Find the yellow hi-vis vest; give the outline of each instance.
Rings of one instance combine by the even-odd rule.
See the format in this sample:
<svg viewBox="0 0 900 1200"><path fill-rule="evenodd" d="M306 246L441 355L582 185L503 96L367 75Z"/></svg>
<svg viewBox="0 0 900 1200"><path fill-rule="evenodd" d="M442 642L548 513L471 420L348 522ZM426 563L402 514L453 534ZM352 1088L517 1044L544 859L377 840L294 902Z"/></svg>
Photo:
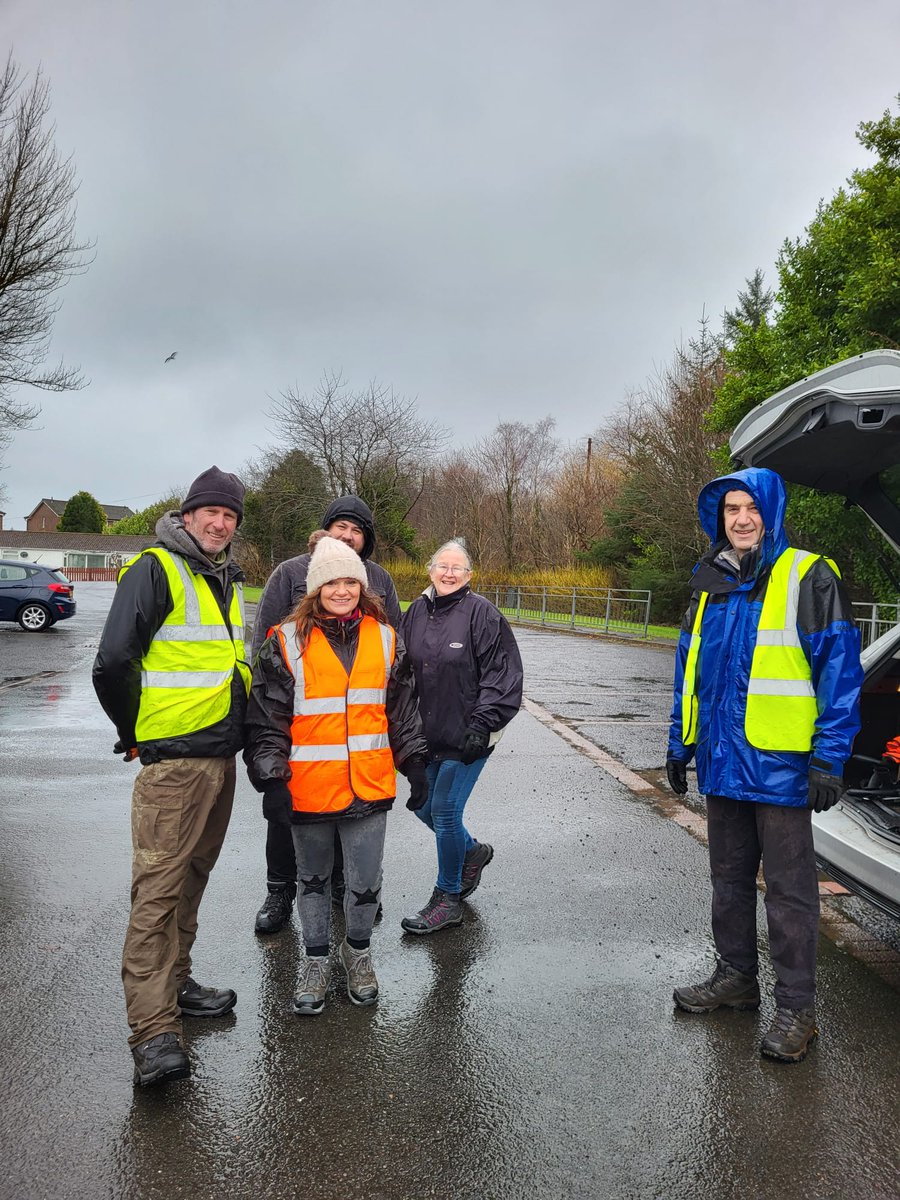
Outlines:
<svg viewBox="0 0 900 1200"><path fill-rule="evenodd" d="M811 750L818 710L810 666L800 642L797 626L800 581L820 555L789 547L777 558L769 576L757 629L747 693L744 730L748 743L757 749L780 752L807 752ZM699 706L697 684L697 670L701 641L701 626L709 594L701 591L693 625L685 668L682 695L682 741L686 746L696 743ZM826 559L836 574L840 574L834 563Z"/></svg>
<svg viewBox="0 0 900 1200"><path fill-rule="evenodd" d="M395 630L366 614L359 624L357 652L349 675L322 631L314 627L302 656L298 651L294 621L275 626L284 660L295 680L289 786L295 811L312 813L339 812L349 807L355 797L367 802L392 798L396 792L396 780L390 743L386 710L387 690L396 650Z"/></svg>
<svg viewBox="0 0 900 1200"><path fill-rule="evenodd" d="M193 572L184 558L157 546L141 552L154 555L165 571L174 606L153 639L142 661L142 689L136 728L137 743L187 735L213 725L227 717L230 710L232 679L237 668L249 695L251 671L245 660L243 594L240 584L234 584L229 611L230 633L218 602L206 578ZM121 567L118 579L140 558L139 554Z"/></svg>

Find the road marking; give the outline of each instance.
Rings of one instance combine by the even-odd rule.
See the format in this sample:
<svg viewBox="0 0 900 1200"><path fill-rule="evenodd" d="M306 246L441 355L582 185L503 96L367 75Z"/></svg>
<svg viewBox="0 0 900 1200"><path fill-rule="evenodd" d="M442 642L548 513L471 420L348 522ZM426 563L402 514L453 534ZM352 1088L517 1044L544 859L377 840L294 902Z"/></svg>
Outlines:
<svg viewBox="0 0 900 1200"><path fill-rule="evenodd" d="M540 705L527 698L523 698L523 707L541 723L552 730L573 746L589 757L606 772L637 794L657 793L658 789L603 750L561 721Z"/></svg>

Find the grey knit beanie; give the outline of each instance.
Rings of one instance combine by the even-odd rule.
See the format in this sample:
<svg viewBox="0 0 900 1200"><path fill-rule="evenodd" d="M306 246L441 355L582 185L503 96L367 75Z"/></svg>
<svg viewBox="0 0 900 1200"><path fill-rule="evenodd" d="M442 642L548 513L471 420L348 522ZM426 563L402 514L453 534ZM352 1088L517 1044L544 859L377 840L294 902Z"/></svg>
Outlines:
<svg viewBox="0 0 900 1200"><path fill-rule="evenodd" d="M329 536L323 536L318 542L311 556L306 581L308 595L313 595L325 584L337 579L348 578L357 579L365 588L368 583L366 569L360 557L345 543Z"/></svg>

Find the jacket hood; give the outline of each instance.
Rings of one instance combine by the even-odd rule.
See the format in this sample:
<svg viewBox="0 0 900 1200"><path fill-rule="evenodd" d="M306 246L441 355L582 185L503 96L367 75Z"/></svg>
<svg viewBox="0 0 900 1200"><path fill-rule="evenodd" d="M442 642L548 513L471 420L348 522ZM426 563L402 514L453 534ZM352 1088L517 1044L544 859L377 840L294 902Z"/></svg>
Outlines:
<svg viewBox="0 0 900 1200"><path fill-rule="evenodd" d="M363 529L365 536L365 542L359 557L366 561L375 550L375 532L373 515L369 507L359 497L352 495L345 495L331 502L323 515L322 526L326 531L334 521L343 518L351 520Z"/></svg>
<svg viewBox="0 0 900 1200"><path fill-rule="evenodd" d="M726 493L733 490L745 491L753 497L764 523L764 535L759 550L758 567L770 566L788 546L787 534L784 529L784 517L787 499L784 482L776 472L763 468L746 468L713 480L702 489L698 499L698 512L701 526L713 545L726 541L722 513L722 501Z"/></svg>

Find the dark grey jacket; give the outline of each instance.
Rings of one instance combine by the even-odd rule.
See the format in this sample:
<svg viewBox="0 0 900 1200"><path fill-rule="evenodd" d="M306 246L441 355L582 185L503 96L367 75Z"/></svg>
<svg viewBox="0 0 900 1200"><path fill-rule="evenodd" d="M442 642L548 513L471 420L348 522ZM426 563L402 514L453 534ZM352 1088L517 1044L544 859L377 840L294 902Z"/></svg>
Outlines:
<svg viewBox="0 0 900 1200"><path fill-rule="evenodd" d="M244 757L252 786L262 793L271 782L290 779L291 726L294 713L294 678L284 661L277 637L265 641L256 659L246 722L246 746ZM397 635L395 659L387 688L386 709L390 745L396 766L402 770L411 758L426 759L427 748L418 711L413 673L402 639ZM319 625L349 675L357 653L359 623L359 619L347 621L322 621ZM363 817L392 806L393 796L382 801L366 802L355 799L349 808L336 813L292 813L292 822L344 819L348 817Z"/></svg>
<svg viewBox="0 0 900 1200"><path fill-rule="evenodd" d="M432 588L413 602L402 618L401 630L414 670L424 731L431 760L458 759L467 728L494 734L510 723L522 704L523 668L516 640L507 621L492 603L466 587L445 597L436 596Z"/></svg>
<svg viewBox="0 0 900 1200"><path fill-rule="evenodd" d="M283 621L306 594L306 581L310 557L308 553L286 560L274 569L266 584L257 608L252 641L251 661L254 661L271 628ZM382 601L388 621L398 631L400 624L401 614L395 586L389 574L377 564L367 560L365 565L369 581L369 590L375 593Z"/></svg>

